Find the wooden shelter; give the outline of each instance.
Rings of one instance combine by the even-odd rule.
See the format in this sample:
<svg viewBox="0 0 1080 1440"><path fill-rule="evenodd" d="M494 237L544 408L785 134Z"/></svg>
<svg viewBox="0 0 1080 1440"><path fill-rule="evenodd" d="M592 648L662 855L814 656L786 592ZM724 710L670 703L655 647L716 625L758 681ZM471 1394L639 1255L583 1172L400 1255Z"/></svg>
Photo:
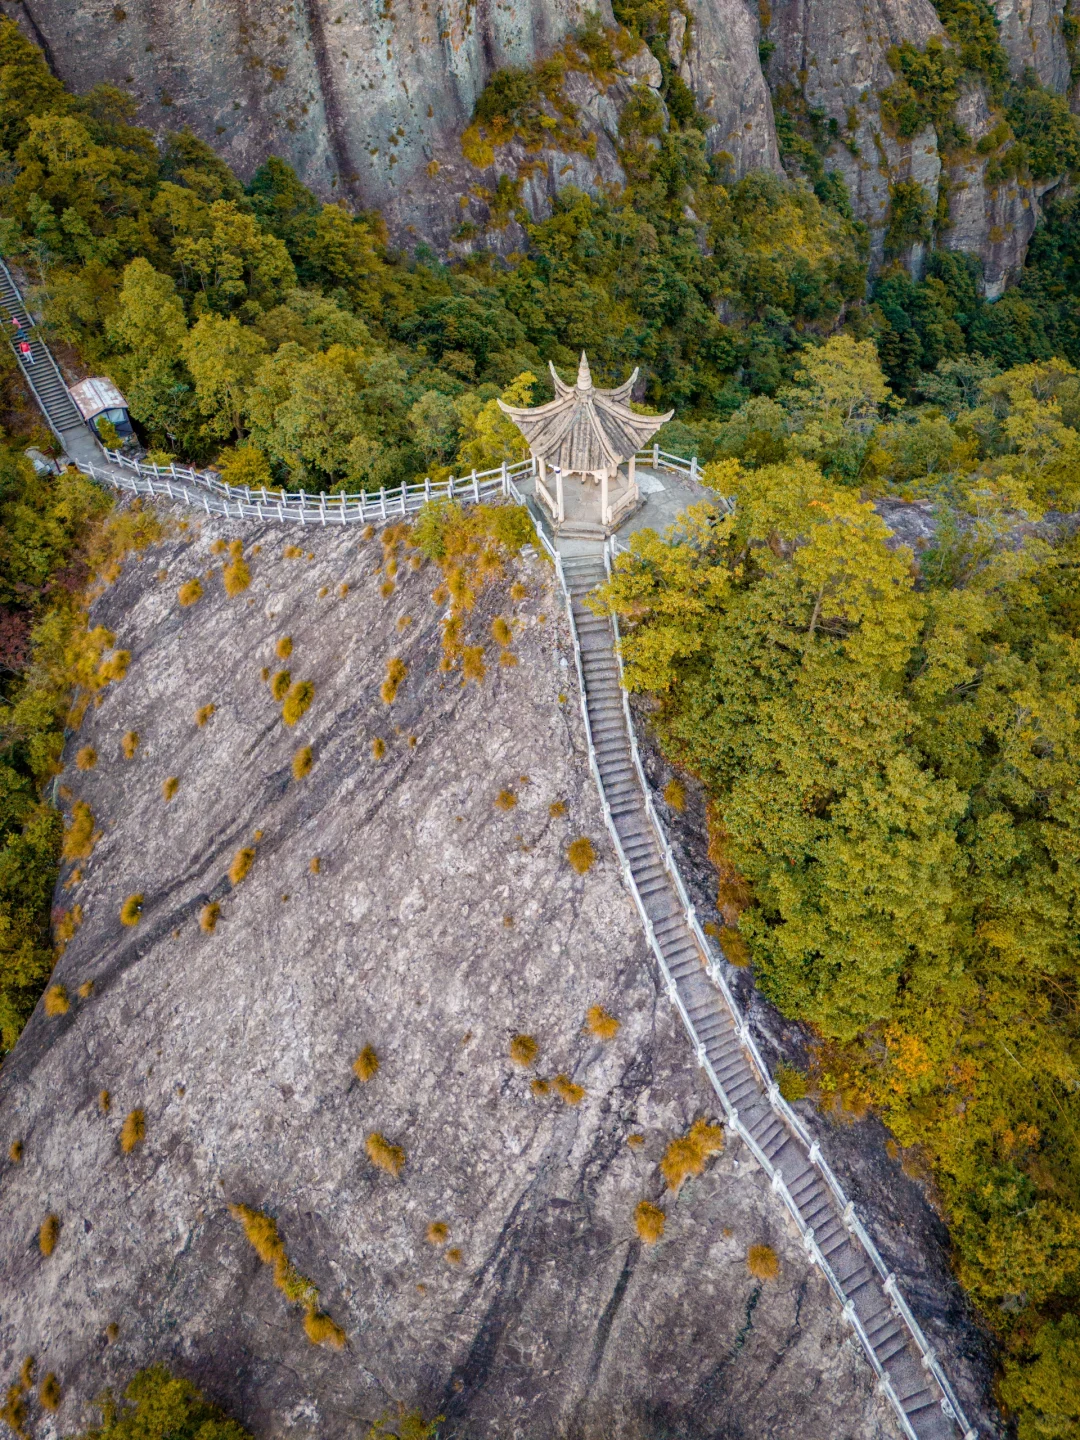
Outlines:
<svg viewBox="0 0 1080 1440"><path fill-rule="evenodd" d="M635 474L635 456L675 411L658 416L637 414L627 404L639 373L636 367L629 379L612 390L595 388L585 353L581 354L576 386L565 385L549 362L556 399L536 408L511 407L499 400L500 407L524 434L538 468L537 491L559 526L567 520L566 477L576 476L584 490L584 505L573 505L573 521L609 530L636 505L639 495ZM548 469L554 474L555 494L549 488ZM591 498L599 490L599 505ZM627 466L625 476L619 467Z"/></svg>

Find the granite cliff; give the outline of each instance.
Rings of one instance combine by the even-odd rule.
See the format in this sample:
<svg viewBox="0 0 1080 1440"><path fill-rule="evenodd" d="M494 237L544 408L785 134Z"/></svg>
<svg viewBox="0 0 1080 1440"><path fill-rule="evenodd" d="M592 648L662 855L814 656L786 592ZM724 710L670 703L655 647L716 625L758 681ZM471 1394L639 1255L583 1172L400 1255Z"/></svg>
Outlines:
<svg viewBox="0 0 1080 1440"><path fill-rule="evenodd" d="M545 564L527 555L485 592L469 623L482 642L498 612L511 619L516 666L491 665L481 687L442 672L432 571L403 568L388 598L375 544L338 530L302 536L206 521L130 561L93 610L132 659L68 743L64 806L89 805L96 837L90 856L65 867L56 904L82 916L53 976L70 997L66 1012L40 1004L0 1075L3 1142L22 1145L0 1174L0 1367L10 1380L28 1352L61 1380L60 1411L30 1416L39 1434L71 1433L97 1391L155 1360L191 1377L262 1436L350 1436L400 1401L447 1417L446 1435L518 1437L684 1434L878 1440L898 1432L835 1305L746 1151L732 1142L674 1197L656 1168L669 1140L717 1110L654 973L636 915L609 849L587 762L567 638ZM871 1222L980 1421L987 1372L948 1275L940 1225L871 1134L847 1182L879 1212ZM317 1346L245 1238L231 1205L272 1215L294 1268L313 1283L348 1348ZM283 666L315 686L310 708L288 729L263 674ZM244 544L252 585L230 599L222 585L221 540ZM668 1212L663 1240L646 1247L634 1232L634 1206L646 1197ZM398 1178L371 1164L367 1141L376 1132L405 1153ZM780 1257L775 1281L748 1272L747 1247L761 1243ZM598 862L581 876L566 861L569 839L591 837ZM614 1038L599 1040L582 1023L595 1004L620 1021ZM515 1033L535 1036L539 1054L527 1070L508 1057ZM391 706L379 694L391 656L407 668ZM55 1248L43 1255L38 1231L51 1214L59 1225ZM352 1063L370 1045L380 1064L363 1082ZM201 575L202 598L183 607L179 587ZM130 896L142 897L137 925L120 922ZM309 746L311 771L295 779L294 756Z"/></svg>
<svg viewBox="0 0 1080 1440"><path fill-rule="evenodd" d="M242 175L272 152L286 157L316 192L382 210L397 240L449 246L462 219L484 221L497 175L524 176L522 198L535 217L547 212L553 191L570 182L594 192L625 180L617 153L620 114L635 86L659 90L661 67L646 48L625 59L616 78L572 72L566 85L589 149L553 145L537 153L506 145L493 164L467 162L459 144L486 82L499 67L535 65L566 40L594 9L604 24L614 23L609 0L524 0L512 5L484 1L348 7L321 0L253 6L221 0L190 8L145 0L110 6L98 0L0 0L42 44L60 77L80 90L102 80L117 84L138 100L140 120L158 130L186 125L211 142ZM708 121L708 149L726 152L737 175L754 168L781 169L772 104L776 95L818 114L833 130L825 165L844 174L857 215L870 225L874 260L881 261L892 185L912 180L925 187L931 209L947 203L950 221L942 243L980 255L992 296L1020 263L1039 213L1039 197L1056 182L987 179L991 157L977 148L995 126L984 85L965 83L955 112L971 143L944 162L932 125L900 140L882 123L880 94L895 81L889 51L906 40L918 48L946 36L931 0L781 0L758 10L740 0L700 0L672 9L663 46ZM1026 5L997 0L998 33L1015 79L1030 69L1048 89L1064 95L1072 85L1062 0ZM917 243L907 259L918 271L923 251Z"/></svg>

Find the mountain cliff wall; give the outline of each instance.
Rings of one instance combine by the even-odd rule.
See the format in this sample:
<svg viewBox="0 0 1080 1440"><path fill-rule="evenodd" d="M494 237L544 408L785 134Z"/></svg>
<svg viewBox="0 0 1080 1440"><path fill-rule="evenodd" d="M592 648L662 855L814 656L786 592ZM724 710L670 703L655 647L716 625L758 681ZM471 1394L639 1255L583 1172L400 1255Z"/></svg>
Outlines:
<svg viewBox="0 0 1080 1440"><path fill-rule="evenodd" d="M605 24L614 23L609 0L420 0L371 0L352 8L329 0L206 0L180 7L163 0L75 0L0 0L41 42L60 76L79 90L109 80L138 100L141 121L158 131L188 125L246 176L271 152L285 157L316 192L382 211L397 242L428 241L446 251L466 221L485 225L496 180L504 172L522 178L522 199L535 218L548 213L554 192L569 182L597 194L626 180L617 155L619 116L636 84L659 90L660 66L644 46L613 83L580 72L568 75L567 98L576 106L591 146L503 146L495 163L465 160L460 141L488 78L501 66L533 66L560 45L594 10ZM998 124L982 84L965 84L955 113L970 142L944 158L932 125L899 140L882 119L880 96L897 78L888 61L891 47L947 38L931 0L777 0L754 7L743 0L697 0L671 9L666 45L672 64L708 119L708 148L730 154L733 173L781 168L773 110L774 97L818 114L833 129L824 163L845 176L856 215L869 225L874 264L885 258L891 187L913 180L925 190L928 214L938 215L941 244L980 256L989 295L997 295L1022 262L1050 181L993 180L992 155L977 149ZM1015 80L1032 70L1049 89L1064 95L1071 85L1062 0L997 0L998 33ZM903 250L916 273L923 262L923 245ZM513 226L503 249L521 240Z"/></svg>

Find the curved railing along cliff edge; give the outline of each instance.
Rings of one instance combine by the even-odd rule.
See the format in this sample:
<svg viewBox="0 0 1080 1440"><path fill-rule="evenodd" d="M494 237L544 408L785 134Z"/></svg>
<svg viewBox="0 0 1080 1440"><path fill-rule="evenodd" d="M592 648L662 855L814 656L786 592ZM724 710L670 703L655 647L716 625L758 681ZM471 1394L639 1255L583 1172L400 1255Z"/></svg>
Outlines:
<svg viewBox="0 0 1080 1440"><path fill-rule="evenodd" d="M455 478L350 495L312 495L230 487L212 474L181 466L148 466L106 450L102 461L75 460L81 472L118 490L142 496L170 498L222 517L323 525L379 522L416 513L429 500L443 498L476 503L500 497L527 504L515 481L534 472L531 460ZM940 1393L940 1410L967 1440L977 1440L977 1431L969 1424L940 1363L877 1248L820 1149L793 1108L783 1099L724 975L721 954L703 930L681 876L642 767L627 692L622 687L622 703L633 766L665 868L704 961L709 978L721 996L773 1112L800 1144L839 1208L848 1233L858 1242L879 1277L896 1318L902 1323ZM553 563L567 611L574 652L590 766L625 884L632 894L665 986L722 1106L729 1129L739 1135L781 1199L801 1235L810 1261L819 1267L836 1296L908 1440L920 1440L841 1281L822 1252L779 1170L741 1121L680 998L617 831L600 772L589 716L581 647L560 554L537 523L537 539ZM698 465L654 448L637 456L639 462L697 478ZM74 428L66 417L62 428L27 373L33 393L55 433L64 441ZM0 300L11 310L6 290L18 293L5 266L0 261ZM609 574L613 558L628 549L613 537L604 546L604 565ZM620 680L622 667L617 621L613 620ZM60 373L48 354L50 378ZM34 350L48 350L35 335Z"/></svg>

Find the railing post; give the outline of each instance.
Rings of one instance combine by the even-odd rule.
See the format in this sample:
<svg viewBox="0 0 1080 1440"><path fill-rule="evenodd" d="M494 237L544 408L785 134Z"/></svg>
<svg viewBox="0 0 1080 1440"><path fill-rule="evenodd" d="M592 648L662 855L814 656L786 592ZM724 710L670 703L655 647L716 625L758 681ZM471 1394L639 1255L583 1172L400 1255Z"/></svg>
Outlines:
<svg viewBox="0 0 1080 1440"><path fill-rule="evenodd" d="M652 456L652 464L653 468L658 468L659 460L659 444L654 442Z"/></svg>

